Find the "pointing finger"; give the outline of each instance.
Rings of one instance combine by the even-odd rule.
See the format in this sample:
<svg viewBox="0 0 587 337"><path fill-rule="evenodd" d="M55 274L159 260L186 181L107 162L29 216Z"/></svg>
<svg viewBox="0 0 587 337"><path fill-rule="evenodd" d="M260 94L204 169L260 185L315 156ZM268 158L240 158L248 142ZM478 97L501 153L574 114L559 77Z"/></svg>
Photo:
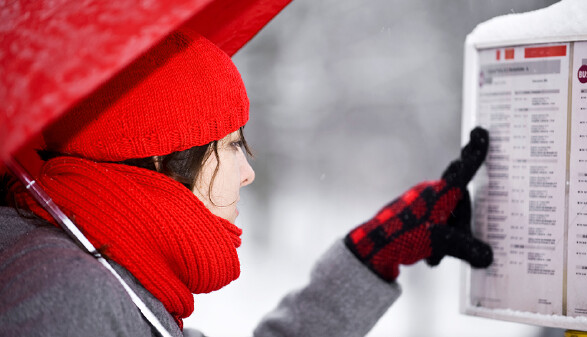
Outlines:
<svg viewBox="0 0 587 337"><path fill-rule="evenodd" d="M464 188L471 180L485 159L488 150L489 142L489 136L488 131L480 127L471 130L469 143L462 149L460 158L450 163L450 164L441 177L448 182L448 184L460 186Z"/></svg>

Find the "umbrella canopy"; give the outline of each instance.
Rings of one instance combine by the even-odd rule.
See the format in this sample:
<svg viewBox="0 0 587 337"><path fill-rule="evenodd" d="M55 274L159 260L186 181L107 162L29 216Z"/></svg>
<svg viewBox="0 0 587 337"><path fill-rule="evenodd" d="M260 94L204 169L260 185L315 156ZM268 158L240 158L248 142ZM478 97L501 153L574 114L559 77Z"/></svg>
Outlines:
<svg viewBox="0 0 587 337"><path fill-rule="evenodd" d="M0 162L8 158L66 110L106 81L170 32L182 25L190 26L212 41L230 55L234 54L282 9L292 0L117 0L21 0L4 2L0 17L0 110Z"/></svg>
<svg viewBox="0 0 587 337"><path fill-rule="evenodd" d="M91 254L116 276L146 319L161 336L170 336L152 313L73 223L48 196L13 156L22 157L16 153L46 126L61 115L71 106L89 94L170 32L182 25L190 26L213 42L230 55L234 54L291 0L115 0L16 0L2 2L0 13L0 130L0 164L5 164L21 181L30 193L83 249ZM28 164L34 161L29 152Z"/></svg>

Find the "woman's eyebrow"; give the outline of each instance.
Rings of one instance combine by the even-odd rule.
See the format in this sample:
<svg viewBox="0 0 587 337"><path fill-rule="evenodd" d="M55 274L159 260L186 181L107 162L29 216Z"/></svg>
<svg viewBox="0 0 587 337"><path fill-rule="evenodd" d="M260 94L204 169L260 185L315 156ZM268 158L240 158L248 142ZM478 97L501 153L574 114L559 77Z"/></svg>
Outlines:
<svg viewBox="0 0 587 337"><path fill-rule="evenodd" d="M240 133L235 133L237 134L232 134L228 137L227 137L222 141L227 145L232 143L242 141L242 137L241 137Z"/></svg>
<svg viewBox="0 0 587 337"><path fill-rule="evenodd" d="M240 132L237 132L235 136L236 137L232 139L233 143L235 141L243 141L243 138Z"/></svg>

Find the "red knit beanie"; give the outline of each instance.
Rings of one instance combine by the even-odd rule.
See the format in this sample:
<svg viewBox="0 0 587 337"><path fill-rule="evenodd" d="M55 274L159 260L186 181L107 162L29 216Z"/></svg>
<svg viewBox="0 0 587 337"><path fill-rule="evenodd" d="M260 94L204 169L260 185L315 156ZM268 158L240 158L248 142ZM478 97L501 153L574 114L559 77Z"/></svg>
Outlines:
<svg viewBox="0 0 587 337"><path fill-rule="evenodd" d="M98 161L117 161L127 159L163 155L201 145L220 139L242 127L248 121L249 103L241 77L229 56L212 43L196 33L184 29L173 33L126 68L91 95L71 109L43 133L48 150L80 156Z"/></svg>

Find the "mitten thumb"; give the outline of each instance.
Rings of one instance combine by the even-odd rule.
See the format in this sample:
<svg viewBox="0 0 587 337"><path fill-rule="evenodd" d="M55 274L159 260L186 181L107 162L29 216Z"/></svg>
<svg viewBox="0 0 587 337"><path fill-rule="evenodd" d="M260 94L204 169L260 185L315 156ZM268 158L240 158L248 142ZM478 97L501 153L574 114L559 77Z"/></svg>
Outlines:
<svg viewBox="0 0 587 337"><path fill-rule="evenodd" d="M489 266L493 261L493 253L491 247L487 244L475 238L468 233L465 233L455 228L443 225L435 225L430 228L430 236L432 248L432 254L426 260L429 265L434 266L438 264L445 255L449 255L468 262L473 268L483 268Z"/></svg>

